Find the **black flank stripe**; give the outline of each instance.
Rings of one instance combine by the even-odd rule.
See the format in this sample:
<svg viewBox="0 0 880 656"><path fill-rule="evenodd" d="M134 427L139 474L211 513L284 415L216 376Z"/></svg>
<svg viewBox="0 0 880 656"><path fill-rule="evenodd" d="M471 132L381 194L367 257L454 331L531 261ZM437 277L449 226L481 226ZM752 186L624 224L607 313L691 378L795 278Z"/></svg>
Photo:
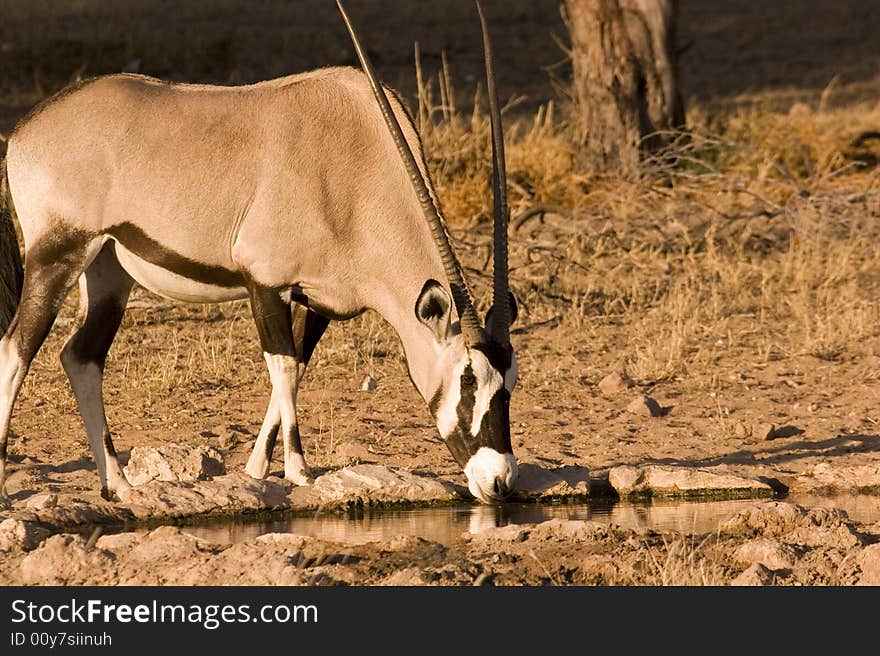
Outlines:
<svg viewBox="0 0 880 656"><path fill-rule="evenodd" d="M193 260L167 248L155 240L138 227L126 221L113 227L108 232L126 248L143 260L191 280L205 284L229 288L243 287L245 282L241 273L221 266L208 264Z"/></svg>

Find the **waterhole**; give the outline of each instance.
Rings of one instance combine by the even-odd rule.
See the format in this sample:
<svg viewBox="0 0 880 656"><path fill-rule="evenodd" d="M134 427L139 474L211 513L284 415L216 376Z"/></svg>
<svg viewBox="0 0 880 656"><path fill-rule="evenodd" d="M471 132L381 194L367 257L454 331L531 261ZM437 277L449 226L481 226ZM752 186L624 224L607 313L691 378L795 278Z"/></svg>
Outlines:
<svg viewBox="0 0 880 656"><path fill-rule="evenodd" d="M406 509L358 510L343 514L324 513L264 521L234 520L182 527L188 534L217 543L233 543L251 540L266 533L288 533L352 544L389 540L399 536L415 536L445 544L451 543L466 533L475 534L488 529L514 524L536 524L552 519L597 521L635 530L676 531L685 534L710 534L723 522L744 509L766 501L757 499L707 502L658 500L637 503L600 499L582 503L557 505L510 503L493 506L467 505ZM841 508L856 523L871 523L880 521L880 497L864 495L827 497L802 497L785 500L807 507Z"/></svg>

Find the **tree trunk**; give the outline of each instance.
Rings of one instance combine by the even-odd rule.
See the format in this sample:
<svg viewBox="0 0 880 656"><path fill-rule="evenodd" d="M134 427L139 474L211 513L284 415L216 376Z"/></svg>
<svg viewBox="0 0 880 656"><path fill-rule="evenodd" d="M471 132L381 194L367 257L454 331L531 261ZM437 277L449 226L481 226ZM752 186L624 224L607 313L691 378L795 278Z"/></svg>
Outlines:
<svg viewBox="0 0 880 656"><path fill-rule="evenodd" d="M572 50L575 143L579 149L579 164L602 172L615 171L628 175L637 172L643 153L656 151L667 142L661 131L683 127L685 120L683 106L677 84L674 24L677 0L565 0Z"/></svg>

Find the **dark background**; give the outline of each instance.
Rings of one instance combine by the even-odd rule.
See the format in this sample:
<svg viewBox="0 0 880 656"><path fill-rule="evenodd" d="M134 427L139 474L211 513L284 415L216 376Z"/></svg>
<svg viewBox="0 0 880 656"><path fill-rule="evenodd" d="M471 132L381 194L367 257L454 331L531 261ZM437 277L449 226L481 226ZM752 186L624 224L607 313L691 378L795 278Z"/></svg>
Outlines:
<svg viewBox="0 0 880 656"><path fill-rule="evenodd" d="M130 68L167 79L219 83L246 83L328 65L354 64L353 52L334 0L0 0L0 131L5 132L34 102L80 75L86 77ZM880 1L870 0L680 0L678 45L686 48L681 61L681 85L685 99L704 102L735 99L745 93L784 103L825 88L835 77L836 98L877 97L880 86ZM436 74L440 67L440 52L446 50L460 108L466 108L482 75L479 29L472 0L348 0L346 5L383 79L411 99L415 88L413 42L419 40L426 72ZM560 43L568 42L558 0L483 0L496 50L501 99L522 96L524 110L561 97L550 80L553 75L564 81L569 72Z"/></svg>

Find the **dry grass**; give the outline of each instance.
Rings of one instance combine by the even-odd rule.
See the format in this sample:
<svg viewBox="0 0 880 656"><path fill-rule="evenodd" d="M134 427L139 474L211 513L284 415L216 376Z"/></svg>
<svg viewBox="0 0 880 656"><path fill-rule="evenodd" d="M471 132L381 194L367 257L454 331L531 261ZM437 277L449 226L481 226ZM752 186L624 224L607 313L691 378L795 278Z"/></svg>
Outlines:
<svg viewBox="0 0 880 656"><path fill-rule="evenodd" d="M852 146L855 136L880 125L880 104L829 108L824 93L811 106L801 102L782 114L756 104L709 118L700 107L691 107L689 129L675 137L673 146L649 162L639 180L626 180L573 169L566 124L549 103L532 118L508 118L507 145L512 215L511 246L512 285L525 309L525 322L541 322L557 316L577 330L596 323L617 325L628 348L622 358L631 376L643 383L661 381L711 364L719 348L734 345L752 350L758 360L805 353L829 361L864 352L866 339L877 335L878 249L876 218L880 210L880 175L875 167L880 146ZM485 265L489 260L488 227L491 215L489 127L477 93L474 113L464 116L447 107L439 110L431 105L431 89L420 93L423 136L445 212L473 273L479 298L486 289ZM548 209L520 224L516 217L535 205Z"/></svg>

